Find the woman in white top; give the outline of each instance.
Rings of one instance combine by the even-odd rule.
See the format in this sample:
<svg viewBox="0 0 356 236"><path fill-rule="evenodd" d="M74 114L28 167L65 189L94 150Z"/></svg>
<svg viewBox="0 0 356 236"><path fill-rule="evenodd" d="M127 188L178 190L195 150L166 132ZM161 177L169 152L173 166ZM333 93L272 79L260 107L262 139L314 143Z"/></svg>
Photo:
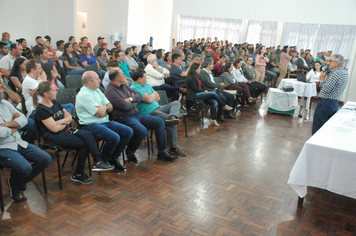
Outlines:
<svg viewBox="0 0 356 236"><path fill-rule="evenodd" d="M318 61L314 63L314 65L313 69L308 72L306 76L307 81L311 82L315 82L316 84L317 90L319 93L320 89L320 75L322 71L321 70L322 64Z"/></svg>
<svg viewBox="0 0 356 236"><path fill-rule="evenodd" d="M138 68L139 66L138 64L132 56L134 53L133 49L130 47L125 50L126 57L125 55L125 61L129 66L130 67ZM130 74L132 71L133 70L129 70Z"/></svg>

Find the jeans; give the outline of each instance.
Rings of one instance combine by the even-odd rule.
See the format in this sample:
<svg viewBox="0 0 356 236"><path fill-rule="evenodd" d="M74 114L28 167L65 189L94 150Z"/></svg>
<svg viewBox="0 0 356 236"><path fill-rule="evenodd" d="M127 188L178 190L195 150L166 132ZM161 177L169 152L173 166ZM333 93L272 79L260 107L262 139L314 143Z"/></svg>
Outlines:
<svg viewBox="0 0 356 236"><path fill-rule="evenodd" d="M117 121L126 125L133 129L133 135L127 147L127 151L134 154L139 147L142 142L148 134L148 129L154 129L159 153L167 151L167 142L165 130L165 123L161 118L145 114L137 113L136 114L120 117Z"/></svg>
<svg viewBox="0 0 356 236"><path fill-rule="evenodd" d="M85 71L85 69L73 69L75 70L71 70L67 72L67 75L82 75Z"/></svg>
<svg viewBox="0 0 356 236"><path fill-rule="evenodd" d="M196 94L196 98L194 99L202 101L205 103L208 103L210 106L211 118L212 120L216 120L217 118L216 111L217 107L217 103L218 105L223 107L226 105L224 101L223 102L217 94L218 93L212 92L201 92Z"/></svg>
<svg viewBox="0 0 356 236"><path fill-rule="evenodd" d="M76 174L83 174L87 155L88 155L88 151L91 153L95 163L101 161L101 157L99 152L95 141L93 135L89 132L85 130L81 130L79 129L76 134L71 134L63 130L57 133L51 133L44 139L47 141L58 145L63 148L74 149L78 151L78 160L76 170Z"/></svg>
<svg viewBox="0 0 356 236"><path fill-rule="evenodd" d="M71 114L72 114L74 109L74 105L71 103L66 103L68 104L63 104L62 107Z"/></svg>
<svg viewBox="0 0 356 236"><path fill-rule="evenodd" d="M22 139L32 144L33 144L35 139L36 139L34 123L34 120L31 118L27 118L28 123L22 128L20 130L24 132L23 136L22 134Z"/></svg>
<svg viewBox="0 0 356 236"><path fill-rule="evenodd" d="M171 116L174 116L178 118L180 113L180 108L181 104L177 101L173 101L173 102L167 104L159 107L152 111L150 115L155 116L161 118L165 120ZM177 126L175 125L168 125L167 128L167 142L169 147L172 148L177 148L178 146L178 141Z"/></svg>
<svg viewBox="0 0 356 236"><path fill-rule="evenodd" d="M320 99L317 104L314 114L313 124L312 131L312 135L314 135L324 124L325 123L338 111L338 101L334 100L332 100Z"/></svg>
<svg viewBox="0 0 356 236"><path fill-rule="evenodd" d="M158 90L165 90L167 94L167 97L171 98L171 101L177 101L179 97L179 88L175 88L175 87L168 84L164 84L157 86L153 86L152 88L157 91Z"/></svg>
<svg viewBox="0 0 356 236"><path fill-rule="evenodd" d="M127 126L114 121L102 123L95 123L88 125L83 125L82 129L90 131L97 136L105 141L106 141L101 154L103 160L106 161L109 159L117 159L125 148L133 135L133 130Z"/></svg>
<svg viewBox="0 0 356 236"><path fill-rule="evenodd" d="M17 150L7 149L0 149L0 161L3 165L12 169L11 173L11 177L20 185L25 184L30 181L46 168L49 166L52 161L52 157L49 154L38 147L32 144L28 144L27 148L20 147L19 145ZM34 162L31 166L30 162Z"/></svg>
<svg viewBox="0 0 356 236"><path fill-rule="evenodd" d="M233 107L235 97L234 96L234 95L227 92L225 92L222 90L216 90L216 93L222 101L228 105L228 106ZM223 112L223 106L218 105L218 116L221 116ZM227 111L224 113L228 113L231 111Z"/></svg>
<svg viewBox="0 0 356 236"><path fill-rule="evenodd" d="M275 85L277 83L277 79L278 79L277 73L274 72L269 70L266 70L265 74L268 76L272 77L272 80L273 78Z"/></svg>

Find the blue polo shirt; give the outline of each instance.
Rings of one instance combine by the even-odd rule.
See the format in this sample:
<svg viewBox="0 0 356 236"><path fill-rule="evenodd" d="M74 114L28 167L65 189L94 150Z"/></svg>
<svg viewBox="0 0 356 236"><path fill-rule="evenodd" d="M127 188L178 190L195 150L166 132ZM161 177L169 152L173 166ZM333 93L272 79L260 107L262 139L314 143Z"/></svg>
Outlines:
<svg viewBox="0 0 356 236"><path fill-rule="evenodd" d="M129 72L129 66L125 61L123 62L118 61L118 62L120 66L120 68L123 72L126 77L131 78L131 76Z"/></svg>
<svg viewBox="0 0 356 236"><path fill-rule="evenodd" d="M159 105L157 101L153 101L152 103L146 103L141 100L137 105L137 107L140 113L147 114L149 114L158 107L159 107ZM133 82L131 86L132 89L138 92L144 97L144 93L150 95L156 91L147 83L146 83L143 85L141 85L135 82Z"/></svg>

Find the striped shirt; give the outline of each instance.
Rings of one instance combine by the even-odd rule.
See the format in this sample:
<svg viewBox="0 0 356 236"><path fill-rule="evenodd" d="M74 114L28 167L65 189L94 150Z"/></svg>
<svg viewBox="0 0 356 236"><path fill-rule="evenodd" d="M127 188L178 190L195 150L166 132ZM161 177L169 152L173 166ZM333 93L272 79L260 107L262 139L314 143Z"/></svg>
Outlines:
<svg viewBox="0 0 356 236"><path fill-rule="evenodd" d="M323 99L332 100L339 100L346 87L348 83L348 74L347 70L343 67L338 67L327 74L325 79L321 80L320 84L321 90L319 94L319 98Z"/></svg>

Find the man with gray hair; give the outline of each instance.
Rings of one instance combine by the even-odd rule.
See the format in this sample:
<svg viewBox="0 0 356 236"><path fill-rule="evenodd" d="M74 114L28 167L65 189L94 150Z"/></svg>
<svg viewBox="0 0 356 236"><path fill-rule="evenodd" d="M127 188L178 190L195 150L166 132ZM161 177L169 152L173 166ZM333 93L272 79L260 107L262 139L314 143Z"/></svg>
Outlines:
<svg viewBox="0 0 356 236"><path fill-rule="evenodd" d="M166 69L158 65L158 61L156 55L154 54L150 54L147 58L147 65L144 70L145 70L147 79L147 83L155 90L165 90L167 94L168 97L173 101L174 101L178 100L179 94L179 88L177 88L165 83L165 78L166 80L169 76L169 71Z"/></svg>
<svg viewBox="0 0 356 236"><path fill-rule="evenodd" d="M338 54L333 54L330 59L329 72L321 72L320 77L320 86L321 90L318 96L319 100L315 109L313 122L312 133L313 135L337 112L338 108L338 102L341 96L347 85L348 81L348 74L347 70L343 67L344 63L344 59L342 55Z"/></svg>
<svg viewBox="0 0 356 236"><path fill-rule="evenodd" d="M76 98L76 109L79 120L79 124L82 125L82 129L90 131L95 135L106 141L101 153L104 162L108 162L115 167L114 171L120 171L125 170L118 161L118 158L129 142L133 134L133 130L127 126L114 121L109 121L109 113L113 110L113 106L101 91L99 88L100 86L100 80L96 72L92 71L86 71L83 75L82 79L84 85L81 89Z"/></svg>

